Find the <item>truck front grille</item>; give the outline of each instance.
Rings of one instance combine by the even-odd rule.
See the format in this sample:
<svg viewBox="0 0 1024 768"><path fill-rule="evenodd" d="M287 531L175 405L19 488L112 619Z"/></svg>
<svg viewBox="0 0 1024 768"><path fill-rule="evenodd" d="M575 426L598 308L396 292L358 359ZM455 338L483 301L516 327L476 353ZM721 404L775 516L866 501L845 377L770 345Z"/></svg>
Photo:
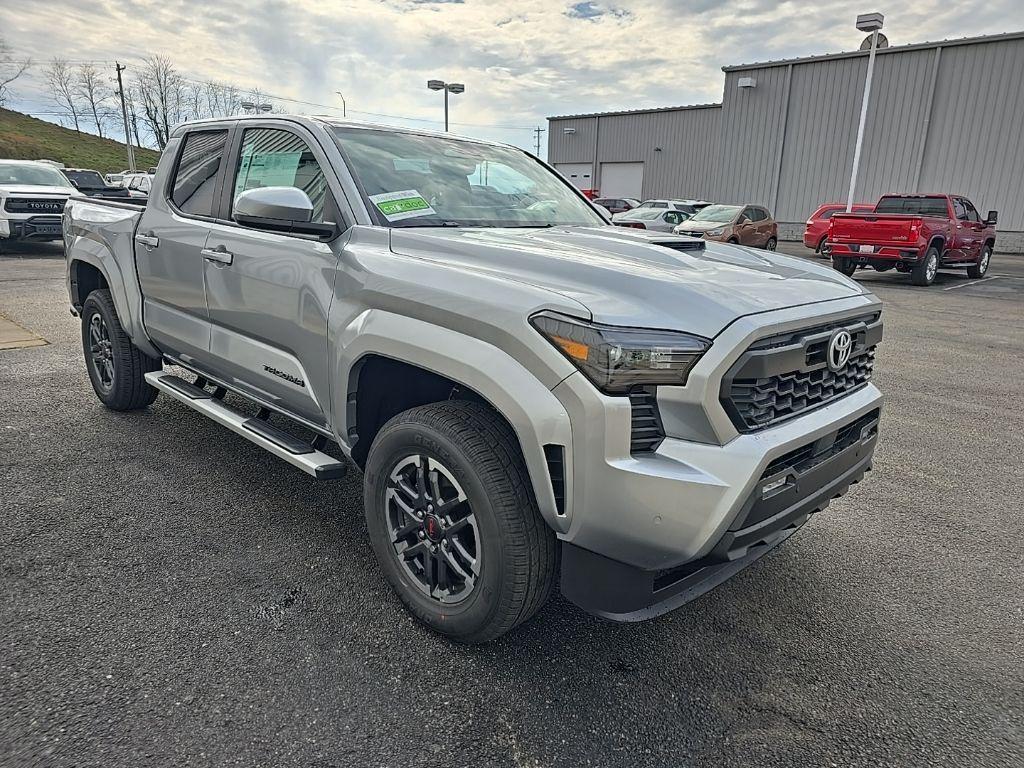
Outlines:
<svg viewBox="0 0 1024 768"><path fill-rule="evenodd" d="M664 437L655 391L635 390L629 394L632 409L631 424L631 454L654 452Z"/></svg>
<svg viewBox="0 0 1024 768"><path fill-rule="evenodd" d="M5 210L12 213L39 214L61 214L64 208L65 200L18 198L11 197L6 199L4 206Z"/></svg>
<svg viewBox="0 0 1024 768"><path fill-rule="evenodd" d="M721 399L724 407L737 429L742 432L753 432L776 424L827 404L851 393L869 382L872 374L876 347L882 336L882 324L878 312L870 315L817 326L760 340L750 347L731 369L723 381ZM826 347L835 328L846 328L854 338L853 352L847 364L837 371L832 371L825 362Z"/></svg>

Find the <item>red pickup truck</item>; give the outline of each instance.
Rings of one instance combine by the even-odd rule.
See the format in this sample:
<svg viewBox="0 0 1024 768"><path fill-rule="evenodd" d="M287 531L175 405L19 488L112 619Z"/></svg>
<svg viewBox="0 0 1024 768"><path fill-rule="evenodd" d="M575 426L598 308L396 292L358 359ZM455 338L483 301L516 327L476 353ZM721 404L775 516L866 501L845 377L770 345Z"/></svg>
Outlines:
<svg viewBox="0 0 1024 768"><path fill-rule="evenodd" d="M827 246L831 251L834 267L850 277L859 268L871 267L878 271L893 269L910 275L915 285L931 286L939 269L966 268L970 278L982 278L988 270L995 242L997 211L990 211L983 220L974 205L964 196L935 194L890 195L883 196L871 212L834 214L830 220Z"/></svg>

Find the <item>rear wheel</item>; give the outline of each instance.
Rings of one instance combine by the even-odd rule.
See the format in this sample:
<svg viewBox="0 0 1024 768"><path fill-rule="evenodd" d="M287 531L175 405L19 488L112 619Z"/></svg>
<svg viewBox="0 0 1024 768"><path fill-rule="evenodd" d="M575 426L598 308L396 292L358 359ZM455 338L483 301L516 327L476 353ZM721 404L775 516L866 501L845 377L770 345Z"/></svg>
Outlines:
<svg viewBox="0 0 1024 768"><path fill-rule="evenodd" d="M836 256L835 255L832 259L833 266L836 270L849 277L851 277L855 272L857 268L856 264L852 259Z"/></svg>
<svg viewBox="0 0 1024 768"><path fill-rule="evenodd" d="M940 256L939 249L935 246L931 246L920 263L914 266L911 271L911 279L914 285L923 286L930 286L934 281L937 274Z"/></svg>
<svg viewBox="0 0 1024 768"><path fill-rule="evenodd" d="M990 245L985 245L980 254L978 263L967 268L967 273L970 278L975 279L984 277L988 270L991 258L992 249Z"/></svg>
<svg viewBox="0 0 1024 768"><path fill-rule="evenodd" d="M133 410L149 406L155 399L159 392L145 381L145 373L161 369L162 361L145 354L134 345L121 326L109 289L98 289L89 294L83 305L82 316L82 342L88 374L97 396L108 408L120 411Z"/></svg>
<svg viewBox="0 0 1024 768"><path fill-rule="evenodd" d="M777 239L774 237L770 237L766 243L765 248L770 251L775 251L777 247Z"/></svg>
<svg viewBox="0 0 1024 768"><path fill-rule="evenodd" d="M379 432L368 454L364 484L365 513L371 543L385 576L408 610L430 628L461 642L479 643L493 640L531 617L550 596L556 572L556 539L540 515L515 435L507 423L485 404L462 401L450 401L413 408L391 419Z"/></svg>
<svg viewBox="0 0 1024 768"><path fill-rule="evenodd" d="M827 245L827 236L823 236L819 241L816 249L816 253L820 254L822 257L827 258L831 255L831 249Z"/></svg>

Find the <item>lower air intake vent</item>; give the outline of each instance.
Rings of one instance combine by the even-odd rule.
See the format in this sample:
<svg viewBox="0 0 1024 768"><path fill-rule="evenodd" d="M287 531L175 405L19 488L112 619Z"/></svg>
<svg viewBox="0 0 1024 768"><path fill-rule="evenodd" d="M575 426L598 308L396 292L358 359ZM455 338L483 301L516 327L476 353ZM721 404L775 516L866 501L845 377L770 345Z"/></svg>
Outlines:
<svg viewBox="0 0 1024 768"><path fill-rule="evenodd" d="M648 453L655 451L665 436L657 404L655 391L637 390L629 394L632 409L631 426L631 454Z"/></svg>

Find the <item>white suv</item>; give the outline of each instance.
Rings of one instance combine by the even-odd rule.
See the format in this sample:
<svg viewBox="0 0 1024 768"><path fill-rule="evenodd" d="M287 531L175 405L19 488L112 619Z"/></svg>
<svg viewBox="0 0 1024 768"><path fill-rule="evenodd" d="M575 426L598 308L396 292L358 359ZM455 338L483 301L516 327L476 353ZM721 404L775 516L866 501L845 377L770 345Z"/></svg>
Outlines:
<svg viewBox="0 0 1024 768"><path fill-rule="evenodd" d="M60 240L63 234L61 218L66 201L76 191L65 176L53 166L42 162L17 160L0 160L0 240L32 239L37 240Z"/></svg>

